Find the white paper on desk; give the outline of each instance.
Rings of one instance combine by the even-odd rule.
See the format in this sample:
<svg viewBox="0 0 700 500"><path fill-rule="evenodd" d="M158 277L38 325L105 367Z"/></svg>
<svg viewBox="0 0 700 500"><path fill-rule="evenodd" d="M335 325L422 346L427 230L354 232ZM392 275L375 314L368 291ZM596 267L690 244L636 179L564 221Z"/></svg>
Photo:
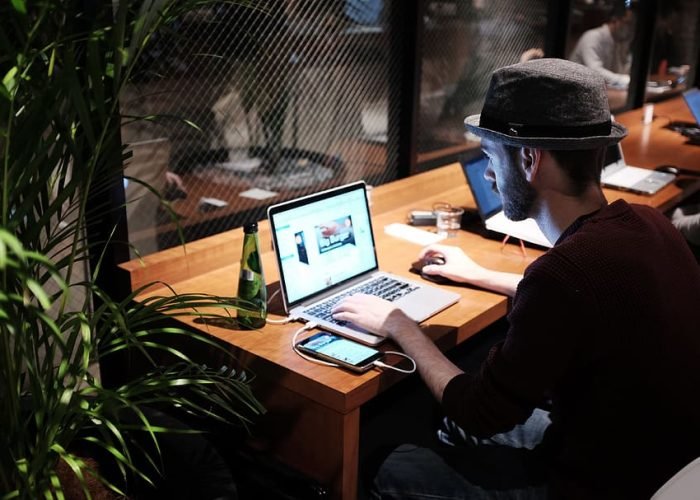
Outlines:
<svg viewBox="0 0 700 500"><path fill-rule="evenodd" d="M440 241L446 238L446 235L441 235L421 229L406 224L396 223L387 225L384 229L385 233L395 237L403 239L419 245L424 246Z"/></svg>
<svg viewBox="0 0 700 500"><path fill-rule="evenodd" d="M200 200L200 204L206 204L219 208L223 207L228 205L229 204L225 201L217 198L209 197L201 197Z"/></svg>
<svg viewBox="0 0 700 500"><path fill-rule="evenodd" d="M252 188L240 193L239 196L254 199L261 200L273 197L278 195L278 193L272 191L266 190L259 188Z"/></svg>

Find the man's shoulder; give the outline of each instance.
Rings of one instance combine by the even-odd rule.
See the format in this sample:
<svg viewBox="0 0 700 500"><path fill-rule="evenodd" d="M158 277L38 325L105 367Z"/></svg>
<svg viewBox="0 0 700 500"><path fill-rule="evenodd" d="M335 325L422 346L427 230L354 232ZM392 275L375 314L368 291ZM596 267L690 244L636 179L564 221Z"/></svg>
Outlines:
<svg viewBox="0 0 700 500"><path fill-rule="evenodd" d="M581 41L589 42L603 42L609 40L607 39L613 40L608 27L604 23L603 25L590 29L584 32L581 37Z"/></svg>
<svg viewBox="0 0 700 500"><path fill-rule="evenodd" d="M607 267L628 259L629 253L647 253L655 251L665 251L682 243L671 223L658 209L644 205L630 204L623 200L617 200L581 222L576 228L533 264L534 269L545 269L567 267L570 271L577 270L584 272Z"/></svg>
<svg viewBox="0 0 700 500"><path fill-rule="evenodd" d="M609 36L612 34L608 25L604 23L588 31L596 33L600 36Z"/></svg>
<svg viewBox="0 0 700 500"><path fill-rule="evenodd" d="M612 232L617 232L622 228L632 225L634 220L644 216L637 211L645 211L648 207L631 205L621 200L603 208L594 215L583 214L567 229L562 237L554 247L550 249L529 266L527 272L534 274L546 274L559 276L563 279L570 278L572 274L587 273L590 268L597 266L603 256L610 252L616 254L617 250L608 244Z"/></svg>

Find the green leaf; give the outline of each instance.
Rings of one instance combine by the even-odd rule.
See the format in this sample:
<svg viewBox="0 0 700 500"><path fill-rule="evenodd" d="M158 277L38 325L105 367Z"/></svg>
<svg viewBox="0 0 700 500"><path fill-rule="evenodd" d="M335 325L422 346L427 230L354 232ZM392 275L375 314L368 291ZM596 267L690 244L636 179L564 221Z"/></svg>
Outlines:
<svg viewBox="0 0 700 500"><path fill-rule="evenodd" d="M53 76L54 72L56 56L56 47L52 48L51 53L50 60L48 68L48 75L49 77Z"/></svg>
<svg viewBox="0 0 700 500"><path fill-rule="evenodd" d="M201 128L195 123L188 119L183 119L183 122L197 130L201 132L203 132Z"/></svg>
<svg viewBox="0 0 700 500"><path fill-rule="evenodd" d="M23 14L27 14L26 5L24 0L11 0L12 5L16 11L17 11Z"/></svg>
<svg viewBox="0 0 700 500"><path fill-rule="evenodd" d="M24 249L20 241L12 234L7 231L3 228L0 228L0 242L10 249L12 252L23 260L24 260Z"/></svg>
<svg viewBox="0 0 700 500"><path fill-rule="evenodd" d="M28 279L26 283L27 286L39 302L40 304L45 310L50 309L52 304L48 296L39 283L32 279Z"/></svg>
<svg viewBox="0 0 700 500"><path fill-rule="evenodd" d="M139 405L160 404L183 408L186 412L244 426L263 410L245 381L234 371L224 378L214 370L203 370L181 345L197 342L229 366L236 363L230 352L215 339L179 328L163 327L163 313L178 317L230 318L232 309L250 307L243 301L198 294L156 298L140 305L132 302L138 291L118 302L97 287L94 274L78 277L76 271L95 248L85 237L88 193L95 193L96 200L115 176L123 176L124 151L117 139L121 128L118 100L149 38L175 15L205 4L199 0L120 0L92 3L89 17L79 9L85 2L11 0L2 14L8 33L0 32L0 52L6 63L0 74L0 89L2 161L0 188L0 320L0 394L0 433L8 437L0 454L0 498L59 498L63 496L53 466L60 455L77 475L83 463L66 450L85 426L96 426L99 443L122 471L134 470L128 439L120 433L119 411L129 409L137 413ZM132 378L120 388L104 388L87 369L102 356L104 351L143 357L148 376ZM138 425L152 436L167 430L158 423L141 420ZM112 207L89 204L99 217ZM177 116L152 118L173 119L199 129L195 124ZM147 458L158 464L158 455Z"/></svg>
<svg viewBox="0 0 700 500"><path fill-rule="evenodd" d="M6 247L3 241L0 240L0 269L5 269L5 268L7 264L7 252Z"/></svg>
<svg viewBox="0 0 700 500"><path fill-rule="evenodd" d="M2 85L5 90L8 97L14 96L16 91L17 83L17 78L18 70L17 66L13 66L5 75L2 80Z"/></svg>

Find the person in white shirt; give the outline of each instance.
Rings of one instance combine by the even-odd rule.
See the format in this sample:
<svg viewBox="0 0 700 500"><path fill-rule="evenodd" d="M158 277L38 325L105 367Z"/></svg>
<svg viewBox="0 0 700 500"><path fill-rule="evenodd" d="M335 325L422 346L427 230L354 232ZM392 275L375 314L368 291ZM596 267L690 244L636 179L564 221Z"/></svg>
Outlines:
<svg viewBox="0 0 700 500"><path fill-rule="evenodd" d="M584 32L569 57L571 61L584 65L600 73L608 86L619 88L627 88L630 80L629 72L630 64L630 43L633 37L635 16L632 9L620 9L615 11L609 21L598 27Z"/></svg>
<svg viewBox="0 0 700 500"><path fill-rule="evenodd" d="M692 204L693 203L678 207L671 213L671 221L676 228L681 232L688 242L700 264L700 203Z"/></svg>

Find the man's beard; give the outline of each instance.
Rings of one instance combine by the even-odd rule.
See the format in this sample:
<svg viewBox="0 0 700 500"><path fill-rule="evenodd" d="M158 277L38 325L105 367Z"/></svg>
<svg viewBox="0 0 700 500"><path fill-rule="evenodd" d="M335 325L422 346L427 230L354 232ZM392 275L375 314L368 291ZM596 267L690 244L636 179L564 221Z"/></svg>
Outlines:
<svg viewBox="0 0 700 500"><path fill-rule="evenodd" d="M531 211L536 199L536 191L527 181L523 173L513 165L510 165L509 172L503 184L504 190L501 194L503 202L503 209L507 218L514 221L518 221L526 219L531 216Z"/></svg>

